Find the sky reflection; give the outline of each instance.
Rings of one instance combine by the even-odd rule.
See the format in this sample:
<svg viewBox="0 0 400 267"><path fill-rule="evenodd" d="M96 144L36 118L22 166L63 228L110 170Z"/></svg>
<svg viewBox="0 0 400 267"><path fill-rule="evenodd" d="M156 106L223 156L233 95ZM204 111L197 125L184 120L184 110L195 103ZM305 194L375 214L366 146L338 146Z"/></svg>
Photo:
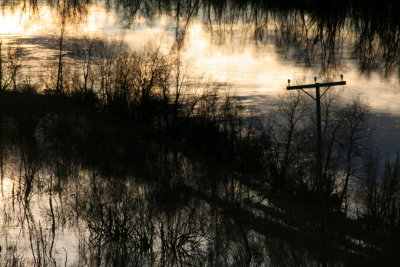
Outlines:
<svg viewBox="0 0 400 267"><path fill-rule="evenodd" d="M282 56L282 49L275 44L272 37L262 44L249 39L251 25L226 25L222 24L210 25L205 25L201 18L194 17L190 24L185 25L181 28L177 28L175 19L166 15L158 15L151 22L140 16L135 17L131 26L127 27L122 22L115 10L109 9L100 4L91 4L86 6L86 15L74 22L74 16L70 16L67 26L67 37L79 38L84 37L100 38L110 40L123 40L134 49L142 49L149 45L161 47L167 54L177 48L181 54L190 64L196 72L195 76L201 76L217 82L226 84L232 94L248 97L251 104L251 96L271 98L276 98L285 91L286 81L290 78L293 84L308 83L313 82L313 76L319 77L319 81L323 81L339 79L339 75L343 74L347 83L343 95L345 99L361 98L370 104L374 112L381 113L400 114L400 106L399 83L396 77L381 78L380 74L370 73L361 75L349 48L343 49L342 61L339 69L333 69L327 73L322 73L319 65L308 66L294 58L302 58L301 50L296 51L288 50L286 56ZM0 21L0 33L4 42L12 39L27 38L25 44L29 49L30 57L36 58L50 54L48 50L44 51L40 44L29 44L29 38L55 38L60 30L60 19L58 10L46 5L41 5L34 11L21 5L12 7L4 6ZM183 46L177 44L176 34L184 35ZM228 29L228 34L217 35L220 29ZM262 102L255 101L261 110L269 107L263 107ZM349 36L346 41L350 43L354 41L354 37ZM268 28L281 27L275 25L271 22ZM32 68L33 62L25 63Z"/></svg>
<svg viewBox="0 0 400 267"><path fill-rule="evenodd" d="M183 258L182 262L199 261L217 247L230 259L229 246L213 245L224 226L234 221L237 212L240 218L248 218L248 212L238 213L242 204L236 200L236 196L252 198L254 193L246 186L236 181L237 177L223 177L221 184L217 184L220 172L207 176L209 169L203 169L182 154L167 150L162 146L142 144L128 130L122 139L100 119L98 124L85 119L71 119L71 124L64 124L63 117L49 115L32 128L32 151L15 145L10 150L21 149L21 158L13 158L5 154L7 172L1 182L0 217L5 229L0 235L0 244L16 244L15 255L29 255L22 259L27 266L36 266L35 252L46 261L41 265L90 266L97 260L105 260L107 265L122 266L121 261L129 261L140 255L137 266L155 265L166 266L178 265L163 258L161 251L178 251L173 245L184 239L181 249L182 255L196 255L190 259ZM357 40L351 29L345 27L344 34L332 38L334 44L339 38L339 44L330 51L329 35L314 40L318 34L314 19L306 15L306 23L310 28L305 30L295 21L294 33L290 32L291 22L279 21L279 14L265 25L268 31L254 39L252 23L239 19L232 25L216 21L208 23L198 14L186 19L184 15L153 14L151 20L141 14L125 21L117 11L102 4L88 4L82 7L83 11L66 13L64 18L60 17L60 9L41 2L35 10L22 5L4 6L0 15L0 42L21 45L24 51L22 61L24 75L31 75L40 83L40 75L56 76L48 65L57 63L58 43L61 30L65 25L65 67L83 58L89 43L102 47L102 42L90 41L97 39L112 41L122 40L134 51L158 46L164 53L179 56L189 65L190 81L197 78L203 82L214 81L230 94L238 96L246 106L252 107L263 116L278 105L280 96L286 92L287 80L291 79L291 85L314 82L314 76L320 82L340 80L341 73L348 84L342 88L333 88L348 101L358 98L370 105L373 112L372 120L378 127L375 143L381 153L395 154L400 138L400 86L394 70L387 78L377 69L362 72L353 48ZM258 251L265 252L268 239L264 240L276 228L270 227L258 215L252 218L262 231L251 233L246 220L235 232L227 232L221 236L242 256L249 245L249 237ZM101 133L98 144L96 126L104 130L104 138L114 149L95 157L88 151L82 157L90 167L73 162L80 151L88 150L86 144L78 151L67 143L59 148L65 139L52 139L51 133L72 129L77 136L76 140L99 146L106 144ZM199 189L200 201L187 201L185 196L179 193L181 182ZM233 219L223 223L219 208L224 206L224 198L231 199L235 206L231 211ZM99 166L106 161L111 165L104 165L105 172L111 169L109 178L90 164L93 159ZM128 164L146 184L137 184L124 164ZM162 182L171 178L171 186L148 180L153 175ZM273 223L287 224L280 216L271 217ZM238 238L243 237L245 246L238 250ZM48 133L38 126L50 124ZM215 202L201 190L219 198ZM126 147L125 135L133 139L126 140L133 147ZM141 160L137 163L131 162L138 154ZM307 233L312 224L307 222L304 227ZM59 156L59 150L65 150L65 158ZM205 178L210 179L210 190L206 186ZM124 148L137 155L124 154ZM158 155L154 162L146 159ZM33 118L20 113L28 121ZM105 54L104 59L116 59ZM284 26L289 26L288 32L283 31ZM132 247L120 248L125 243ZM254 206L251 214L258 212ZM4 45L3 55L8 53ZM32 239L40 240L32 245ZM122 162L114 165L112 160ZM258 214L266 214L260 209Z"/></svg>

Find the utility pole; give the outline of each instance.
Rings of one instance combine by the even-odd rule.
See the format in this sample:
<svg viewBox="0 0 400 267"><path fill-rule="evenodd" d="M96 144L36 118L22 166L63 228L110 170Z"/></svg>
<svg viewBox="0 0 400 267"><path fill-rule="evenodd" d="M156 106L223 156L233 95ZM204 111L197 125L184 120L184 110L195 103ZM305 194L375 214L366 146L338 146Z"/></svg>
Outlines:
<svg viewBox="0 0 400 267"><path fill-rule="evenodd" d="M3 67L2 52L2 41L0 41L0 91L4 90L3 89L3 85L2 83L3 77Z"/></svg>
<svg viewBox="0 0 400 267"><path fill-rule="evenodd" d="M319 192L320 202L321 216L321 220L322 258L322 266L327 267L327 213L325 200L326 194L326 183L322 168L322 143L321 120L321 110L320 103L321 99L329 89L329 88L333 86L346 85L346 81L343 81L343 75L340 75L341 81L337 82L317 83L317 77L314 77L315 84L309 84L293 86L290 86L290 78L288 82L287 90L301 90L316 101L317 125L317 146L316 150L317 168L317 177ZM315 88L315 97L304 90L304 89ZM327 87L327 88L321 96L320 92L320 88Z"/></svg>

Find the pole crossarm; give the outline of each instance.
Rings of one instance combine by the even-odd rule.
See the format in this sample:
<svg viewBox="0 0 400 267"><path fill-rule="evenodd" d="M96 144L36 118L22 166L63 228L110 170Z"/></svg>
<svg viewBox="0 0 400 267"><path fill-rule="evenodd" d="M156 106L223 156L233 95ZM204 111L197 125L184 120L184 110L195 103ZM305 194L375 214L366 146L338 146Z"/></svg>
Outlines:
<svg viewBox="0 0 400 267"><path fill-rule="evenodd" d="M320 87L326 87L342 85L346 85L346 81L338 81L340 82L336 82L318 83L302 85L291 86L287 86L287 90L304 89Z"/></svg>

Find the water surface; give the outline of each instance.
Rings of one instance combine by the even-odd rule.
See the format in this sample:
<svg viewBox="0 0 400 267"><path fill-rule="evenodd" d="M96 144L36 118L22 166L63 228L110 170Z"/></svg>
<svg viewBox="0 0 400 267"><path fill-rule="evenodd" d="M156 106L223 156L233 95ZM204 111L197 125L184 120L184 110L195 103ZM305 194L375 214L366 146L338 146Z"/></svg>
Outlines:
<svg viewBox="0 0 400 267"><path fill-rule="evenodd" d="M22 266L212 266L316 265L319 242L314 229L318 214L314 211L298 212L271 207L258 193L241 183L235 172L225 172L217 167L186 156L179 151L160 143L145 143L137 136L114 136L114 131L79 114L55 115L50 114L33 122L47 127L33 127L34 136L21 134L30 122L6 124L13 118L3 118L6 131L1 140L1 225L3 230L0 237L1 261L10 264L14 262ZM50 68L57 63L58 42L63 31L65 40L63 52L67 65L81 60L74 45L92 40L123 41L134 51L142 51L149 47L160 49L163 53L181 57L186 64L193 83L214 81L229 94L239 96L246 107L256 109L258 113L267 113L279 103L280 95L286 92L287 79L291 79L291 84L313 83L316 76L320 82L340 80L340 73L348 83L345 87L334 89L348 101L356 97L369 104L378 127L375 142L384 154L398 150L400 105L399 64L399 23L394 16L395 8L388 6L379 11L368 6L312 6L308 4L260 3L256 1L117 1L3 1L0 18L0 34L4 56L7 45L19 45L22 49L22 75L41 84L42 77L52 75ZM349 252L360 248L349 236L340 241L347 250L339 248L332 251L332 258L339 261L342 256L353 257ZM105 153L83 149L104 146Z"/></svg>

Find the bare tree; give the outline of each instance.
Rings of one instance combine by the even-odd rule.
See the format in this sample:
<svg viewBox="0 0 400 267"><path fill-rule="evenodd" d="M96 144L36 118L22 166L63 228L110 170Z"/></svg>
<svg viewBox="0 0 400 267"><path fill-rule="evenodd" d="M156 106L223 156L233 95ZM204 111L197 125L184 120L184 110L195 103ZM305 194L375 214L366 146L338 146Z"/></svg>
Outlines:
<svg viewBox="0 0 400 267"><path fill-rule="evenodd" d="M342 182L342 188L340 196L340 203L344 203L344 212L347 213L348 205L348 201L347 201L349 182L350 178L355 175L354 157L360 156L360 154L363 141L371 135L371 126L368 119L369 115L369 106L364 103L362 103L358 100L354 100L353 103L346 105L338 114L343 120L343 126L341 131L339 143L345 154L343 159L345 164L344 175Z"/></svg>
<svg viewBox="0 0 400 267"><path fill-rule="evenodd" d="M63 69L63 61L64 53L63 55L64 47L64 43L66 28L66 12L65 7L61 9L60 20L61 18L60 25L60 31L58 37L58 61L57 76L56 85L55 89L58 94L63 94L64 92L64 87L63 82L64 84Z"/></svg>
<svg viewBox="0 0 400 267"><path fill-rule="evenodd" d="M278 112L272 115L272 119L269 123L269 126L263 136L262 141L265 152L264 160L268 183L275 189L279 191L284 189L290 183L295 182L288 180L298 165L304 158L301 154L305 152L300 148L305 140L303 134L309 123L309 117L310 105L306 103L300 92L290 95L284 99L278 110ZM301 179L298 172L298 180L302 180Z"/></svg>

